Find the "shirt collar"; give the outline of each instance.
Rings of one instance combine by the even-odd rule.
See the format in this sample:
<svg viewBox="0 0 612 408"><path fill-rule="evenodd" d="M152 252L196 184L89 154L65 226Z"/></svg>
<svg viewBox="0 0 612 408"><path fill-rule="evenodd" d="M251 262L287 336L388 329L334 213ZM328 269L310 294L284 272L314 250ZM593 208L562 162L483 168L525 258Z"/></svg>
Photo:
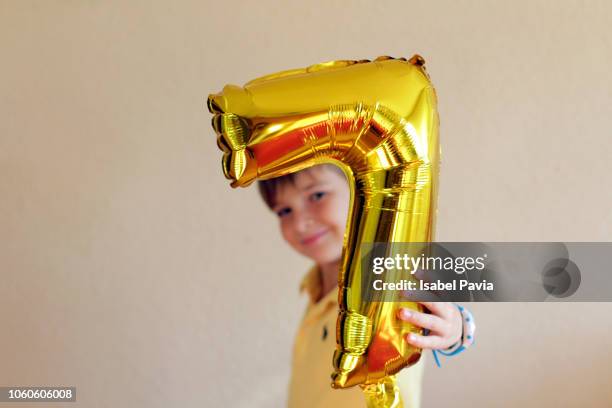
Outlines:
<svg viewBox="0 0 612 408"><path fill-rule="evenodd" d="M311 267L302 280L300 286L300 292L307 292L311 304L322 303L330 303L337 304L337 287L325 296L326 297L321 298L322 284L322 277L320 269L317 265Z"/></svg>
<svg viewBox="0 0 612 408"><path fill-rule="evenodd" d="M321 273L317 265L311 267L302 280L300 286L300 293L305 291L308 295L310 299L311 303L315 303L320 296L321 291L322 287L321 277Z"/></svg>

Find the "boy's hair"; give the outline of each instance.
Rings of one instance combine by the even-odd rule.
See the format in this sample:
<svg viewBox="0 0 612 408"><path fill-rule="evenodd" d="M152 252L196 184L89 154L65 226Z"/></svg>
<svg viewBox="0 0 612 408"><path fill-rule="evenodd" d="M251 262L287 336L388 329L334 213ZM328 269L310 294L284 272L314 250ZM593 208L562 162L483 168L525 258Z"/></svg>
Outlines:
<svg viewBox="0 0 612 408"><path fill-rule="evenodd" d="M258 181L258 186L259 192L264 201L271 210L276 203L276 196L280 187L288 183L295 184L295 177L298 173L324 169L337 172L338 173L345 177L343 170L339 167L333 164L324 163L326 164L316 165L300 171L271 179Z"/></svg>

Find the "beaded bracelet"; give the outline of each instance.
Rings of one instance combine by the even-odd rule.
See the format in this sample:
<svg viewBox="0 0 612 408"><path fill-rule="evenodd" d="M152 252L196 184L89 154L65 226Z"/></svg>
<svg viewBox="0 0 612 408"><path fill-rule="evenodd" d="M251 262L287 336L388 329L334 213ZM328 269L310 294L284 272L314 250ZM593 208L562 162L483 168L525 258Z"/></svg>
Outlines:
<svg viewBox="0 0 612 408"><path fill-rule="evenodd" d="M456 355L464 351L474 343L475 323L472 314L462 306L455 304L459 311L462 317L462 335L460 340L445 351L432 349L432 351L437 366L441 367L437 353L439 353L447 357Z"/></svg>

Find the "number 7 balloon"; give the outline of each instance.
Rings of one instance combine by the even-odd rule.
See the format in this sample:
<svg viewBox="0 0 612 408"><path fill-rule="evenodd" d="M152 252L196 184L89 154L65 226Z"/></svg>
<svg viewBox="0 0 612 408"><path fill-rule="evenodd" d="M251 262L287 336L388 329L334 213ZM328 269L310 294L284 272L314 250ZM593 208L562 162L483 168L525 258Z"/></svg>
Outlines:
<svg viewBox="0 0 612 408"><path fill-rule="evenodd" d="M416 55L410 59L385 57L357 61L339 60L272 74L251 81L243 86L228 85L219 93L208 96L208 107L213 116L212 123L217 135L217 144L223 152L222 168L232 187L247 186L257 179L273 178L321 163L334 163L344 170L351 188L351 200L339 278L339 311L336 334L337 348L332 359L332 386L337 389L361 385L369 407L402 407L394 373L419 361L421 351L405 342L405 334L422 330L397 319L396 314L400 306L422 311L421 305L400 299L396 291L385 291L373 300L370 287L361 285L368 271L361 269L362 243L431 242L434 237L439 160L438 121L436 95L420 56Z"/></svg>

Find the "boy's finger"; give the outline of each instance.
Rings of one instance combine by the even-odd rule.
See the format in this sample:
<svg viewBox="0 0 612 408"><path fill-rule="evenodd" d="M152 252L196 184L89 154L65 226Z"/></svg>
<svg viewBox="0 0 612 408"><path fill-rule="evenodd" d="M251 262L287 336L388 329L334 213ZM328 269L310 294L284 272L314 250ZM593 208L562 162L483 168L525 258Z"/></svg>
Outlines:
<svg viewBox="0 0 612 408"><path fill-rule="evenodd" d="M401 294L404 299L415 302L417 298L420 300L427 299L433 302L442 301L441 294L436 291L431 291L409 290L404 290Z"/></svg>
<svg viewBox="0 0 612 408"><path fill-rule="evenodd" d="M428 281L430 281L429 277L427 275L424 270L419 268L420 269L417 269L413 276L419 280Z"/></svg>
<svg viewBox="0 0 612 408"><path fill-rule="evenodd" d="M421 304L431 311L434 314L442 317L446 317L448 315L448 311L446 307L446 303L444 302L418 302Z"/></svg>
<svg viewBox="0 0 612 408"><path fill-rule="evenodd" d="M408 322L422 328L428 329L433 332L442 332L443 330L444 321L438 317L434 315L430 314L422 313L412 310L404 308L400 308L398 311L398 317L403 321Z"/></svg>
<svg viewBox="0 0 612 408"><path fill-rule="evenodd" d="M442 348L443 343L441 337L437 336L423 336L413 333L408 333L405 337L405 341L411 345L419 348L430 349L435 349Z"/></svg>

